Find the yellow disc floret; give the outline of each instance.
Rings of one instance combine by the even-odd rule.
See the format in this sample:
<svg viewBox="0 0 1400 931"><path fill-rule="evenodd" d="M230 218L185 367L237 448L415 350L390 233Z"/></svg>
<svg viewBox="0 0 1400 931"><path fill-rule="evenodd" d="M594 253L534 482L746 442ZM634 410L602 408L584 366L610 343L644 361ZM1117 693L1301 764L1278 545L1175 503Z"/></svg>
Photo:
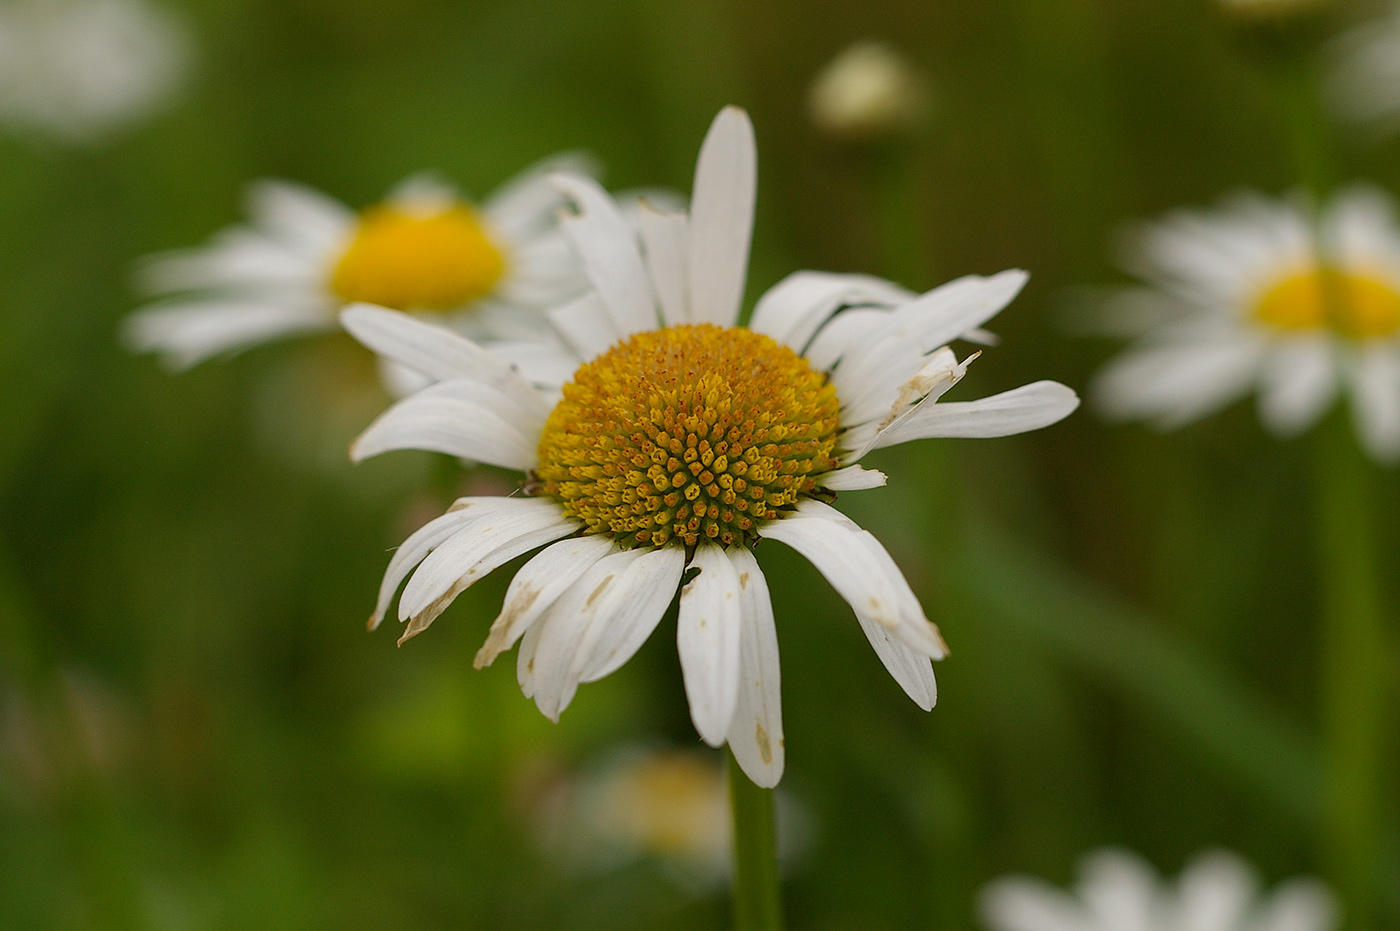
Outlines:
<svg viewBox="0 0 1400 931"><path fill-rule="evenodd" d="M476 213L464 204L451 204L436 210L422 212L386 203L364 211L353 239L333 270L330 286L334 293L348 302L362 301L402 310L447 310L462 306L488 293L500 279L506 266L502 252L486 233Z"/></svg>
<svg viewBox="0 0 1400 931"><path fill-rule="evenodd" d="M1394 285L1377 277L1324 268L1320 271L1308 271L1285 278L1266 290L1255 306L1254 315L1259 322L1282 330L1312 330L1330 328L1345 337L1357 340L1389 336L1400 330L1400 294Z"/></svg>
<svg viewBox="0 0 1400 931"><path fill-rule="evenodd" d="M584 522L586 533L610 533L622 546L753 542L758 523L773 519L817 488L813 476L835 468L839 402L833 387L799 355L765 335L742 328L685 325L636 334L580 368L547 421L541 437L534 487L560 501L565 513Z"/></svg>

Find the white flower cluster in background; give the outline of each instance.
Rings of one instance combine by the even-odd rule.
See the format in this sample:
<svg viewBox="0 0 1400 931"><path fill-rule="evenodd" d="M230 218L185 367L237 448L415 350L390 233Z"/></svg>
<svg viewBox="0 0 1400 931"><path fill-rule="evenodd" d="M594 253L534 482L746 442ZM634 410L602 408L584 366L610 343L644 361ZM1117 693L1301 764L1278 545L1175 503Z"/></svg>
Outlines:
<svg viewBox="0 0 1400 931"><path fill-rule="evenodd" d="M1197 855L1174 884L1161 881L1148 863L1133 853L1116 849L1104 849L1087 854L1081 863L1077 888L1070 894L1034 877L1015 875L1003 877L985 886L979 899L983 924L991 931L1331 931L1338 926L1337 909L1331 892L1317 880L1302 877L1282 883L1266 896L1261 893L1259 876L1241 857L1223 850Z"/></svg>
<svg viewBox="0 0 1400 931"><path fill-rule="evenodd" d="M140 0L13 0L0 5L0 124L13 133L41 135L69 145L94 144L151 116L170 99L188 70L191 48L185 28L165 9Z"/></svg>

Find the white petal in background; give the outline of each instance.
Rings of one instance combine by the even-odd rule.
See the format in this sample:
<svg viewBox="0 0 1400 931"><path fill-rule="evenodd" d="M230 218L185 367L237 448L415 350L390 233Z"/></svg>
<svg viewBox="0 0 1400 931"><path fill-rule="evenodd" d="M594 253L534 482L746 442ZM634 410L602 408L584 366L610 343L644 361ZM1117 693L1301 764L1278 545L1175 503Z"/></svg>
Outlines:
<svg viewBox="0 0 1400 931"><path fill-rule="evenodd" d="M1281 340L1270 349L1261 366L1258 402L1261 421L1276 435L1286 437L1297 435L1317 422L1334 401L1338 385L1337 365L1331 340L1320 333L1316 338Z"/></svg>
<svg viewBox="0 0 1400 931"><path fill-rule="evenodd" d="M312 303L301 305L254 303L238 300L171 303L153 306L133 314L123 322L122 338L127 346L137 352L159 352L166 366L176 371L182 371L215 356L240 351L274 337L334 329L334 315L329 308Z"/></svg>
<svg viewBox="0 0 1400 931"><path fill-rule="evenodd" d="M1352 369L1352 387L1358 430L1363 445L1372 458L1386 466L1400 461L1400 340L1391 339L1384 341L1376 341L1357 352Z"/></svg>
<svg viewBox="0 0 1400 931"><path fill-rule="evenodd" d="M92 145L106 140L119 131L145 121L172 97L186 74L191 53L187 31L166 7L137 0L21 0L0 6L0 125L22 133L34 132L70 145Z"/></svg>

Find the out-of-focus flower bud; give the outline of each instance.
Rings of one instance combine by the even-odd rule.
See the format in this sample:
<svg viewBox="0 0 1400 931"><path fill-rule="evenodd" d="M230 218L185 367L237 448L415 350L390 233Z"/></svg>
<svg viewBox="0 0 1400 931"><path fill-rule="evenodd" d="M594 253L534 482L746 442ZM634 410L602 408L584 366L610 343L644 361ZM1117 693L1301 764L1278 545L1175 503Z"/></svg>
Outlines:
<svg viewBox="0 0 1400 931"><path fill-rule="evenodd" d="M927 112L929 93L923 76L914 65L887 44L874 40L864 40L847 48L818 73L811 86L809 100L811 118L820 131L839 139L859 142L882 141L914 128Z"/></svg>

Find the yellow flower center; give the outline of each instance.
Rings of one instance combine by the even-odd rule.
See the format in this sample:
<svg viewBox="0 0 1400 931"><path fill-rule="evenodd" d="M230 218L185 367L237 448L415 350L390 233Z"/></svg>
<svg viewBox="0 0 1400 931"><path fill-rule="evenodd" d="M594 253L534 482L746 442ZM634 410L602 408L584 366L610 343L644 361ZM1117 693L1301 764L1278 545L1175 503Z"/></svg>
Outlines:
<svg viewBox="0 0 1400 931"><path fill-rule="evenodd" d="M1351 274L1332 267L1290 276L1269 288L1255 306L1254 315L1259 322L1279 329L1295 331L1329 328L1348 338L1359 340L1387 336L1400 330L1400 294L1392 284L1375 277Z"/></svg>
<svg viewBox="0 0 1400 931"><path fill-rule="evenodd" d="M487 294L501 278L505 267L504 255L487 234L474 210L464 204L455 204L433 213L415 212L389 203L370 208L361 215L354 238L333 271L330 288L346 302L362 301L402 310L451 310Z"/></svg>
<svg viewBox="0 0 1400 931"><path fill-rule="evenodd" d="M560 502L565 513L584 522L586 533L608 533L623 546L681 543L690 547L707 538L725 544L754 541L756 524L771 519L817 488L812 476L835 468L839 405L834 388L799 355L767 336L742 328L723 328L708 324L679 326L636 334L580 368L543 428L533 485Z"/></svg>

